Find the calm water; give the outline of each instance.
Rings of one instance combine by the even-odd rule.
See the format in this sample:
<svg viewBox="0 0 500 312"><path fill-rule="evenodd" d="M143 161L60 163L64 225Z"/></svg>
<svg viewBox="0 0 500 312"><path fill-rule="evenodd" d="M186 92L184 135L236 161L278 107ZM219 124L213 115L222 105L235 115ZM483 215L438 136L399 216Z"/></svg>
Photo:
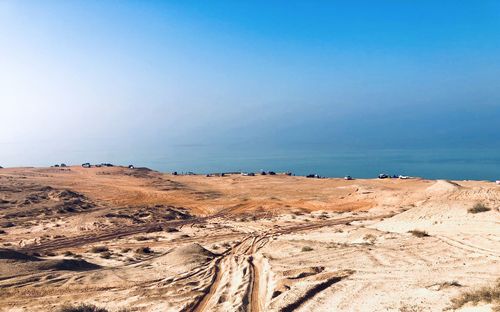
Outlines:
<svg viewBox="0 0 500 312"><path fill-rule="evenodd" d="M224 149L216 149L204 146L184 146L175 148L165 155L149 159L144 159L144 164L161 171L190 171L202 173L228 171L250 171L271 170L279 172L290 171L298 175L303 175L314 173L330 177L339 177L347 175L363 178L375 177L380 173L399 174L436 179L454 179L495 180L500 179L500 149L462 150L455 149L397 150L331 150L320 148L303 148L299 150L259 149L244 148Z"/></svg>
<svg viewBox="0 0 500 312"><path fill-rule="evenodd" d="M8 146L0 153L0 166L46 166L63 162L70 164L110 162L117 164L143 166L165 172L177 171L182 172L192 171L199 173L234 171L250 171L257 172L261 170L281 172L290 171L298 175L314 173L329 177L341 177L347 175L362 178L376 177L380 173L409 175L435 179L449 179L500 180L500 148L468 149L429 149L377 150L373 149L341 150L321 145L304 146L292 148L269 147L241 145L218 147L210 145L202 145L162 147L140 147L132 145L126 148L115 146L107 146L106 151L84 147L77 149L70 149L62 146L47 148L46 151L27 146L22 154L14 152L19 146L15 149Z"/></svg>

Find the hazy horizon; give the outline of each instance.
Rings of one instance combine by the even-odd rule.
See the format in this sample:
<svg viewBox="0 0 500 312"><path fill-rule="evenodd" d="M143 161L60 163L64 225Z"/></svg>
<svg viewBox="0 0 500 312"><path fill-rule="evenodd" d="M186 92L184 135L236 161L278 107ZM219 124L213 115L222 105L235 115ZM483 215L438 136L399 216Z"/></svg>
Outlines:
<svg viewBox="0 0 500 312"><path fill-rule="evenodd" d="M481 163L483 155L496 166L499 154L482 155L480 151L498 151L500 147L500 35L500 4L495 1L439 1L421 1L416 4L391 1L318 2L257 2L247 3L220 1L206 3L190 1L148 2L124 1L0 1L0 106L2 114L0 125L0 166L49 165L58 162L77 163L89 161L157 163L160 159L173 166L192 160L192 167L207 168L211 157L221 157L224 153L264 159L297 154L341 156L351 149L371 155L379 150L401 150L401 156L413 150L464 151L468 164ZM487 166L488 178L497 173ZM465 168L462 176L471 176ZM238 168L240 159L231 165ZM199 153L192 159L188 153Z"/></svg>

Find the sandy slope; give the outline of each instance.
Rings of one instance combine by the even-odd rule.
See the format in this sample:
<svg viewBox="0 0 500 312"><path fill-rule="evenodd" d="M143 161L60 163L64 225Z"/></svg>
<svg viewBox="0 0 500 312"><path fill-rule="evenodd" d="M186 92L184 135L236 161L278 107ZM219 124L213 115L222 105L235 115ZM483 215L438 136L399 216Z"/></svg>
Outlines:
<svg viewBox="0 0 500 312"><path fill-rule="evenodd" d="M0 311L55 311L64 303L90 302L114 311L124 307L136 311L440 311L450 308L450 299L466 289L494 282L500 275L500 187L493 183L476 181L372 180L310 179L277 175L248 177L233 175L227 177L173 176L152 171L117 167L84 169L79 167L64 168L28 168L0 169L0 245ZM479 201L489 207L490 211L473 214L466 211ZM426 231L430 236L419 237L409 234L410 230ZM482 310L491 310L492 305L480 304Z"/></svg>

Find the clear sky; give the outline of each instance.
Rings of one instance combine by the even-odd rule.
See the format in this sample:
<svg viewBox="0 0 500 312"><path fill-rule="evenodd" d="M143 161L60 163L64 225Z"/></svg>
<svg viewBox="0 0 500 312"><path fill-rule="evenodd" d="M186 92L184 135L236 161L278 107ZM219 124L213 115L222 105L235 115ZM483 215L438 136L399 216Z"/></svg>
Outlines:
<svg viewBox="0 0 500 312"><path fill-rule="evenodd" d="M500 1L246 1L12 1L0 0L0 163L13 165L36 164L35 160L65 151L149 150L186 145L210 144L224 146L239 144L298 146L306 144L333 144L343 147L386 147L395 148L500 146Z"/></svg>

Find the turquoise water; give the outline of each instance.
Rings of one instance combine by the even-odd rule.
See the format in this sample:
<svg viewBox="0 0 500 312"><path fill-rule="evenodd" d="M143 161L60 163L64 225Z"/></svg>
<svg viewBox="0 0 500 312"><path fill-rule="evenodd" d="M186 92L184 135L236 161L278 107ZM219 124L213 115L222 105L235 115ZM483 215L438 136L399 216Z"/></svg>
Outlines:
<svg viewBox="0 0 500 312"><path fill-rule="evenodd" d="M18 166L48 166L56 163L79 164L86 162L96 163L107 162L124 165L133 164L137 166L146 166L159 171L168 172L174 171L203 173L235 171L248 171L257 172L261 170L281 172L290 171L298 175L305 175L313 173L328 177L341 177L347 175L360 178L374 178L380 173L415 176L434 179L449 179L500 180L500 148L458 149L339 149L326 145L307 145L286 147L235 144L218 146L210 145L162 146L135 146L121 147L108 145L104 151L101 147L84 147L72 149L62 146L36 150L29 146L3 149L0 155L0 165L5 167ZM16 150L26 150L17 154Z"/></svg>
<svg viewBox="0 0 500 312"><path fill-rule="evenodd" d="M181 146L173 149L164 155L144 160L144 164L161 171L174 171L185 172L190 171L202 173L229 171L250 171L271 170L279 172L290 171L298 175L303 175L314 173L329 177L341 177L347 175L362 178L368 178L375 177L380 173L409 175L435 179L454 179L495 180L500 179L500 149L441 149L387 150L364 149L354 150L338 150L321 147L293 149L230 148L215 148L208 146Z"/></svg>

